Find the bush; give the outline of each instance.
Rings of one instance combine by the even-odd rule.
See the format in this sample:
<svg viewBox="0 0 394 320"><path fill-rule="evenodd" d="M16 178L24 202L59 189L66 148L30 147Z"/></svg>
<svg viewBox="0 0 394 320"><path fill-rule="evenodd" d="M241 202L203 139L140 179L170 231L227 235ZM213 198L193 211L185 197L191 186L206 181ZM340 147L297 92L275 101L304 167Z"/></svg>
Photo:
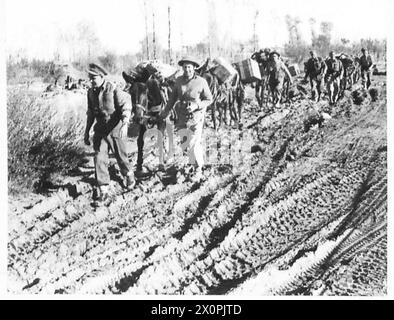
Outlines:
<svg viewBox="0 0 394 320"><path fill-rule="evenodd" d="M358 89L354 91L353 90L352 95L353 103L357 105L360 105L367 99L368 95L366 91L359 89Z"/></svg>
<svg viewBox="0 0 394 320"><path fill-rule="evenodd" d="M7 98L8 128L8 187L10 193L38 191L56 174L64 174L79 165L83 158L83 152L81 140L83 131L82 124L70 115L60 124L54 121L55 111L50 106L46 105L35 96L17 89L9 89Z"/></svg>
<svg viewBox="0 0 394 320"><path fill-rule="evenodd" d="M379 94L379 90L376 88L370 88L368 92L369 92L370 96L372 101L375 102L378 100Z"/></svg>

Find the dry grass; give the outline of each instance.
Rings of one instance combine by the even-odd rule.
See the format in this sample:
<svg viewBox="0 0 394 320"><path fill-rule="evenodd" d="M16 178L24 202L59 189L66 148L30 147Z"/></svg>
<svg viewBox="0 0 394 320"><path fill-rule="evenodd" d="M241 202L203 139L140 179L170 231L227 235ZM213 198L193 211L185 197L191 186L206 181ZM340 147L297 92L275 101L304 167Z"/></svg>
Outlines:
<svg viewBox="0 0 394 320"><path fill-rule="evenodd" d="M63 174L76 167L80 162L82 158L81 140L82 132L81 122L70 114L65 114L62 123L55 121L56 115L55 108L45 104L36 96L17 89L9 89L7 98L8 132L8 169L9 193L13 194L39 190L56 174Z"/></svg>

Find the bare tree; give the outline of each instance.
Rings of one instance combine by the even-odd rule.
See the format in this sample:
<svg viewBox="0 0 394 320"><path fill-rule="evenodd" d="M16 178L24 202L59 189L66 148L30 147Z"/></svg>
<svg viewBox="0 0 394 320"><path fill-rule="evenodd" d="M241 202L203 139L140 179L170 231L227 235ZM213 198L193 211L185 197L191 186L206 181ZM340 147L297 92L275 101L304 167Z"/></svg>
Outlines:
<svg viewBox="0 0 394 320"><path fill-rule="evenodd" d="M172 59L171 44L171 8L172 7L168 6L168 60L171 65L173 63Z"/></svg>
<svg viewBox="0 0 394 320"><path fill-rule="evenodd" d="M153 55L153 59L156 59L156 40L155 23L155 16L154 9L152 9L152 30L153 38L152 36Z"/></svg>
<svg viewBox="0 0 394 320"><path fill-rule="evenodd" d="M146 57L149 61L150 58L149 49L149 43L148 30L147 13L146 4L146 0L144 0L144 9L145 27L145 33L146 33L145 37L146 53Z"/></svg>
<svg viewBox="0 0 394 320"><path fill-rule="evenodd" d="M208 26L209 48L209 56L212 56L217 54L218 50L218 27L216 13L216 5L214 0L207 0L208 8L209 12L208 17Z"/></svg>
<svg viewBox="0 0 394 320"><path fill-rule="evenodd" d="M82 57L88 58L86 60L90 60L96 57L98 48L100 43L93 24L86 21L80 21L77 26L77 35L78 45L82 52ZM84 52L82 51L87 50ZM93 53L94 51L94 57Z"/></svg>
<svg viewBox="0 0 394 320"><path fill-rule="evenodd" d="M255 13L254 17L253 30L253 39L254 45L253 43L254 50L253 48L254 52L258 49L257 48L258 44L256 31L256 27L257 19L259 14L259 10L256 10Z"/></svg>

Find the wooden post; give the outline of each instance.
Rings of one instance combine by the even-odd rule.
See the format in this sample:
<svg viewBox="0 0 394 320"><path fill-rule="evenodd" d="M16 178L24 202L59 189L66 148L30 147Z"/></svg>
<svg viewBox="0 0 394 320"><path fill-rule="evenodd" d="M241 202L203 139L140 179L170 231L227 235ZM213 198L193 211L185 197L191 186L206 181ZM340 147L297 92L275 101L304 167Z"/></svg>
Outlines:
<svg viewBox="0 0 394 320"><path fill-rule="evenodd" d="M145 23L146 39L146 47L147 57L146 57L149 61L150 57L149 50L148 31L147 14L146 4L146 0L144 0L144 7Z"/></svg>
<svg viewBox="0 0 394 320"><path fill-rule="evenodd" d="M153 59L156 59L156 47L155 30L155 17L154 8L151 10L153 10L152 14L153 34L153 40L152 38L153 46Z"/></svg>
<svg viewBox="0 0 394 320"><path fill-rule="evenodd" d="M254 19L254 23L253 27L254 33L253 40L254 52L258 51L257 50L257 40L256 27L257 19L259 12L260 11L256 10Z"/></svg>
<svg viewBox="0 0 394 320"><path fill-rule="evenodd" d="M171 43L171 9L169 5L168 8L168 48L169 64L172 64L173 61L172 60Z"/></svg>

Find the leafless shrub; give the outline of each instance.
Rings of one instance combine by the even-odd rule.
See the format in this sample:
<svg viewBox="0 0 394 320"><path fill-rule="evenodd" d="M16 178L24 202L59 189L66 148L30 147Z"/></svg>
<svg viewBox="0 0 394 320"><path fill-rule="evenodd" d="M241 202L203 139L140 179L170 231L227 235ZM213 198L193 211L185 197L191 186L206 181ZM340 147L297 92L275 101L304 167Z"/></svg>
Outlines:
<svg viewBox="0 0 394 320"><path fill-rule="evenodd" d="M9 89L7 103L8 123L8 170L9 192L13 193L37 191L50 179L53 174L63 174L76 167L82 159L82 145L80 139L82 135L82 127L80 122L70 115L66 116L62 123L53 121L55 113L54 108L45 105L35 96L17 89L13 90Z"/></svg>

